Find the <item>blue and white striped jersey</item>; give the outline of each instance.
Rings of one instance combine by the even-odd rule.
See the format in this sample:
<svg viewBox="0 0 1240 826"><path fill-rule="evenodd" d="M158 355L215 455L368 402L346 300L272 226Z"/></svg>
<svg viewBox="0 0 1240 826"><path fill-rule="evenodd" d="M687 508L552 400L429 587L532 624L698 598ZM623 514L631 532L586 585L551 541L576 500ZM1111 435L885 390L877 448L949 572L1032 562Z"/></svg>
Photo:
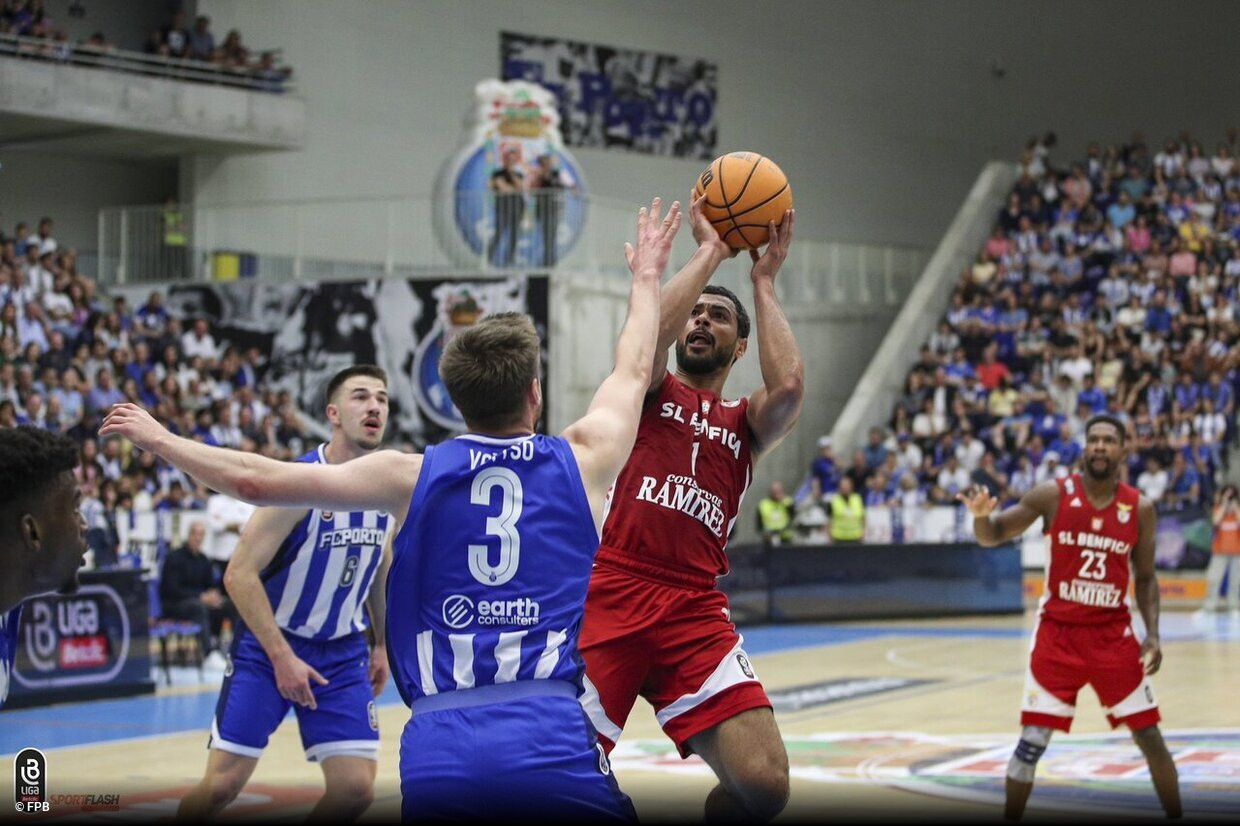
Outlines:
<svg viewBox="0 0 1240 826"><path fill-rule="evenodd" d="M466 434L427 449L408 515L394 542L394 556L388 579L387 641L394 679L406 704L428 695L486 685L544 679L567 680L579 686L583 667L577 644L591 570L599 539L574 455L565 439L540 435L506 438Z"/></svg>
<svg viewBox="0 0 1240 826"><path fill-rule="evenodd" d="M364 606L393 521L391 515L372 510L348 512L311 510L286 538L276 555L261 575L278 625L289 633L308 639L323 640L334 639L364 630L369 624ZM324 445L296 460L301 462L326 463Z"/></svg>

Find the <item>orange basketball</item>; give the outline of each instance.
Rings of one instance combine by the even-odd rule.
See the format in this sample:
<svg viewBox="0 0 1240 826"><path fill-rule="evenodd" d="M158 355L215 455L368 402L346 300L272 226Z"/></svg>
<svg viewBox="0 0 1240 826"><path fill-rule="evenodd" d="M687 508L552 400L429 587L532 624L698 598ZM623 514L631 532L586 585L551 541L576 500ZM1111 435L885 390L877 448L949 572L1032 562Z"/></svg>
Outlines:
<svg viewBox="0 0 1240 826"><path fill-rule="evenodd" d="M782 170L770 159L753 152L741 151L727 154L715 159L699 178L695 186L695 197L706 196L702 211L727 244L734 249L756 248L766 243L769 235L768 225L772 220L778 225L782 222L784 213L793 206L791 187Z"/></svg>

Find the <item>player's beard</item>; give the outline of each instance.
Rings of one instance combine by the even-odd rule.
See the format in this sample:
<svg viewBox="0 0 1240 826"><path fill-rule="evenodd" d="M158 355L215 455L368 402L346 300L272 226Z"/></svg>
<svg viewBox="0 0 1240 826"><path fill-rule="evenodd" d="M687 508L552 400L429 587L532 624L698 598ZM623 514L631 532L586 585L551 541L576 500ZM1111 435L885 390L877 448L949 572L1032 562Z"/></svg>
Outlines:
<svg viewBox="0 0 1240 826"><path fill-rule="evenodd" d="M1096 481L1107 481L1114 475L1115 465L1111 460L1105 457L1096 457L1085 462L1085 469L1088 475ZM1095 469L1095 461L1100 461L1105 464L1105 469L1100 472Z"/></svg>
<svg viewBox="0 0 1240 826"><path fill-rule="evenodd" d="M711 375L720 371L732 363L734 352L729 352L717 347L702 355L689 354L683 341L677 340L675 349L677 366L686 373L693 375Z"/></svg>

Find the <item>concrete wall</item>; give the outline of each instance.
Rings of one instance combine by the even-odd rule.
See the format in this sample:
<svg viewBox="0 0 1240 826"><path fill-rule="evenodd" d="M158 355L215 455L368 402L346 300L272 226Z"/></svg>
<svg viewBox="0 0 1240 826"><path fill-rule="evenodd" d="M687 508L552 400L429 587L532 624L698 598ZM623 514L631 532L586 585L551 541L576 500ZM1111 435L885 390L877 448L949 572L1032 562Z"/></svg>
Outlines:
<svg viewBox="0 0 1240 826"><path fill-rule="evenodd" d="M652 0L415 0L371 0L341 9L336 0L202 0L199 5L222 28L236 26L254 43L282 44L310 108L305 152L204 162L195 176L200 199L214 203L332 195L369 196L428 192L441 163L456 149L475 81L498 74L498 34L504 29L708 58L719 65L720 150L750 148L774 157L791 176L804 238L934 246L985 161L1013 157L1028 137L1052 127L1060 134L1063 159L1079 153L1088 139L1119 143L1137 128L1157 143L1171 130L1189 129L1210 144L1233 123L1240 75L1228 68L1240 19L1240 4L1208 0L1179 13L1149 1L994 3L987 0L791 0L770 8L736 0L687 0L674 4ZM704 164L601 150L577 151L594 192L634 201L686 191ZM1193 32L1179 42L1169 26Z"/></svg>
<svg viewBox="0 0 1240 826"><path fill-rule="evenodd" d="M0 223L6 234L11 233L17 221L24 220L34 229L39 218L45 215L54 218L57 241L82 251L93 252L97 247L98 210L121 204L163 203L164 197L177 191L177 169L175 163L126 162L23 151L5 151L0 153Z"/></svg>

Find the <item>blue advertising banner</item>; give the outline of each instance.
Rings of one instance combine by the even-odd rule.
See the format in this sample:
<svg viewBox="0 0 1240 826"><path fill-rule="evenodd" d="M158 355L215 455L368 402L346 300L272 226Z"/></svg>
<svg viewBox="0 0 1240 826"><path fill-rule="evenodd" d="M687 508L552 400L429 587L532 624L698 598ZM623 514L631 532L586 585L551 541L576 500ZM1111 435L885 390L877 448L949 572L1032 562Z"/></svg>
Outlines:
<svg viewBox="0 0 1240 826"><path fill-rule="evenodd" d="M541 85L557 96L565 145L576 147L616 148L645 153L711 161L717 153L717 65L704 60L509 32L501 32L501 71L503 80L523 80Z"/></svg>

